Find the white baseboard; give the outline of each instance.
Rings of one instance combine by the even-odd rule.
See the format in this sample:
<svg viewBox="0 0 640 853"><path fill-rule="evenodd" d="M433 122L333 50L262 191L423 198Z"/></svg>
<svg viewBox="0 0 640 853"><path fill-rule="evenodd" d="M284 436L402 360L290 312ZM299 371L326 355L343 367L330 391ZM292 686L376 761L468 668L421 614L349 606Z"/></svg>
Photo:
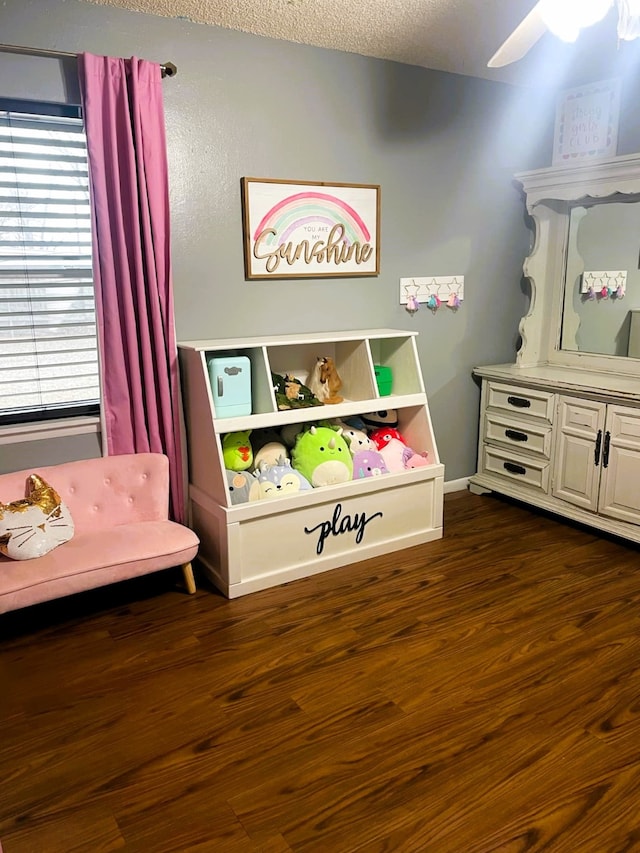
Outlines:
<svg viewBox="0 0 640 853"><path fill-rule="evenodd" d="M469 477L464 477L458 479L444 482L443 490L445 494L453 492L462 491L467 489L469 485Z"/></svg>

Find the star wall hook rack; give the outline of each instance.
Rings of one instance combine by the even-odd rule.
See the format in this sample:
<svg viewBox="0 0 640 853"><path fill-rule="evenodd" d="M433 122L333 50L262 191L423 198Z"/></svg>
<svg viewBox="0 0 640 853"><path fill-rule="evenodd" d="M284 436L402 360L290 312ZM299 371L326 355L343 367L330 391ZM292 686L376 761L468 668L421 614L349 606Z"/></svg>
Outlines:
<svg viewBox="0 0 640 853"><path fill-rule="evenodd" d="M406 278L400 278L400 303L405 305L407 310L411 315L415 314L421 304L425 304L434 314L443 306L455 311L460 307L464 297L464 275L455 276L437 276Z"/></svg>
<svg viewBox="0 0 640 853"><path fill-rule="evenodd" d="M418 290L418 285L414 283L410 284L404 285L404 289L406 297L404 301L408 313L413 316L419 309ZM403 301L401 297L401 304Z"/></svg>
<svg viewBox="0 0 640 853"><path fill-rule="evenodd" d="M623 299L626 291L627 277L627 270L605 270L603 271L585 271L582 275L580 290L582 296L591 301L598 301L610 299Z"/></svg>

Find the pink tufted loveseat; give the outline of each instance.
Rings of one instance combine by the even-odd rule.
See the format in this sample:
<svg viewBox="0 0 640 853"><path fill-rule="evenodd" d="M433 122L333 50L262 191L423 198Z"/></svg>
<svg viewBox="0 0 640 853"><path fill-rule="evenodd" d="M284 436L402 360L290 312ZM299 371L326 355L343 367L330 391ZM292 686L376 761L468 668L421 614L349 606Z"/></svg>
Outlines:
<svg viewBox="0 0 640 853"><path fill-rule="evenodd" d="M78 461L0 475L0 503L7 504L25 496L26 481L30 474L37 473L56 490L69 509L75 525L74 538L36 559L15 561L0 555L0 613L179 565L182 569L188 593L196 592L191 562L198 550L199 540L189 528L168 520L169 469L167 456L155 453L142 453Z"/></svg>

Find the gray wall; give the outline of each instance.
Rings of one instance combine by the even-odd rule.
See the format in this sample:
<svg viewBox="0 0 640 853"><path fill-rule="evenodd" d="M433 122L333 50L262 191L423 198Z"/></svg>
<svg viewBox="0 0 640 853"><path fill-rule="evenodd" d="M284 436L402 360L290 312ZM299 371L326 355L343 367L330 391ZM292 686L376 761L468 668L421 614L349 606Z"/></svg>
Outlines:
<svg viewBox="0 0 640 853"><path fill-rule="evenodd" d="M101 456L101 447L99 435L95 432L66 438L56 438L48 440L33 440L26 442L17 442L12 444L0 446L0 473L30 469L36 469L49 465L55 465L77 459L89 459ZM3 495L4 500L7 501L7 495Z"/></svg>
<svg viewBox="0 0 640 853"><path fill-rule="evenodd" d="M512 183L513 172L548 164L552 147L553 105L549 98L499 84L354 55L281 42L232 31L69 0L6 0L0 7L1 42L175 62L179 75L164 82L170 168L176 320L178 340L310 331L388 327L418 329L420 353L439 450L450 481L475 471L479 392L471 374L473 365L514 360L518 322L527 308L526 290L520 280L530 240L519 195ZM377 278L246 282L243 271L240 182L242 176L381 184L381 274ZM74 81L50 60L0 55L0 92L32 98L74 97ZM457 314L443 308L434 316L424 307L412 318L399 303L399 277L465 274L465 302Z"/></svg>

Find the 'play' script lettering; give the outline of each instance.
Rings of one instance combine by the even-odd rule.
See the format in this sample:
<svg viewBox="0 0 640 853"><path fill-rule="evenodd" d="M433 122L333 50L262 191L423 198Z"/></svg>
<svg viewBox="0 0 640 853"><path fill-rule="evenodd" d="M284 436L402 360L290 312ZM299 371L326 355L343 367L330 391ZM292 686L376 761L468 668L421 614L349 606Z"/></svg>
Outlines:
<svg viewBox="0 0 640 853"><path fill-rule="evenodd" d="M270 235L276 236L277 232L273 228L266 229L259 234L255 241L253 252L254 257L259 260L265 260L266 271L272 273L276 271L282 258L291 266L302 257L308 266L315 260L318 264L325 263L333 263L337 265L348 262L354 259L357 264L367 263L374 250L369 243L360 244L357 240L349 244L344 240L345 228L342 223L337 223L330 231L326 242L318 240L311 244L309 240L302 240L296 245L291 242L281 244L271 252L261 245Z"/></svg>
<svg viewBox="0 0 640 853"><path fill-rule="evenodd" d="M318 555L322 553L325 541L330 535L337 536L348 532L357 531L355 539L356 544L360 544L363 538L366 525L373 519L377 517L383 517L383 512L377 512L367 518L366 513L355 513L352 518L348 513L341 517L342 513L342 507L341 503L337 503L334 510L332 519L320 523L312 528L304 528L304 533L311 534L319 530L317 546L316 550Z"/></svg>

